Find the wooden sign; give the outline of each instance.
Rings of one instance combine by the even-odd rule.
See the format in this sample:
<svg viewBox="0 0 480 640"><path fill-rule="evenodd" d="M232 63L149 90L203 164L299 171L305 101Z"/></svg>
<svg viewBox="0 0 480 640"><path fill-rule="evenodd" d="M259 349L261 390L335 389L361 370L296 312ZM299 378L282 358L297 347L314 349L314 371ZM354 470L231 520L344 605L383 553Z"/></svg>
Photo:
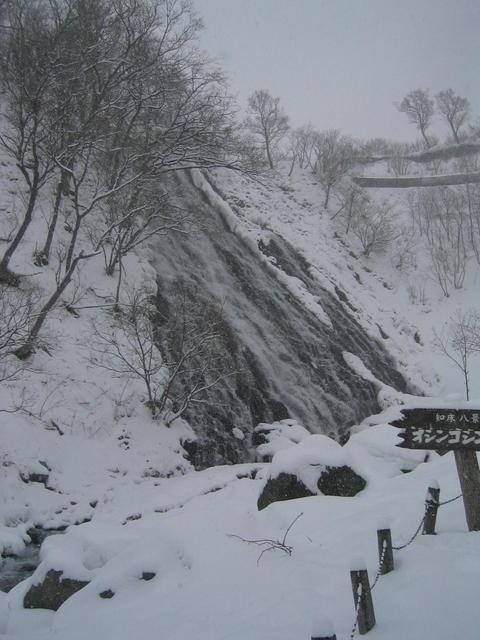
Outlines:
<svg viewBox="0 0 480 640"><path fill-rule="evenodd" d="M391 422L392 426L402 429L398 436L404 440L396 446L404 448L426 450L455 450L464 449L476 451L480 451L480 410L436 409L417 408L401 410L404 419Z"/></svg>
<svg viewBox="0 0 480 640"><path fill-rule="evenodd" d="M392 426L402 430L399 435L404 441L396 446L412 449L424 449L453 450L462 492L467 524L470 531L480 531L480 471L476 451L480 451L480 409L416 408L402 410L403 419L391 422Z"/></svg>

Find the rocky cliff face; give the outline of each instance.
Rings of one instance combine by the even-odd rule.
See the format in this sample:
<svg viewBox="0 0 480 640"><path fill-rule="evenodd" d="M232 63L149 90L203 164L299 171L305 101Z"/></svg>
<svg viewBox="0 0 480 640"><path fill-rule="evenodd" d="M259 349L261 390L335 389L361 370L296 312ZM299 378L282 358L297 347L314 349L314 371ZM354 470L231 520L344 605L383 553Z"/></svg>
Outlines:
<svg viewBox="0 0 480 640"><path fill-rule="evenodd" d="M197 176L195 180L187 176L177 178L175 188L180 206L187 210L196 224L188 235L171 235L155 240L154 263L158 276L158 305L164 314L169 312L167 302L181 285L198 305L222 308L224 340L218 354L228 370L234 372L208 392L208 403L191 405L186 416L198 435L198 440L190 449L196 466L243 461L252 457L251 434L256 424L292 417L298 419L313 433L324 433L341 440L347 437L350 425L379 410L374 386L354 373L346 364L342 355L345 350L357 355L378 379L402 391L407 391L406 384L381 344L365 332L352 315L348 299L328 291L320 284L306 260L284 238L272 233L255 244L235 223L231 210L207 182Z"/></svg>

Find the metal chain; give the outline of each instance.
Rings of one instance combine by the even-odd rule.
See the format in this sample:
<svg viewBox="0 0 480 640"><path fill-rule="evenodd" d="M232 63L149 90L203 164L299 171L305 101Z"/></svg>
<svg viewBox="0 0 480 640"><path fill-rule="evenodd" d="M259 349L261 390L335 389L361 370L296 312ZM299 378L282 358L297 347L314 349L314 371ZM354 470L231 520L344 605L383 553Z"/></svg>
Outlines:
<svg viewBox="0 0 480 640"><path fill-rule="evenodd" d="M404 549L413 543L420 532L426 517L426 512L420 522L415 532L406 544L398 546L392 546L392 550L399 551ZM360 583L357 590L358 598L355 613L355 621L350 636L350 640L353 640L358 626L358 613L361 601L362 590L362 586ZM378 569L373 583L370 588L372 592L380 578L386 553L387 547L386 541L384 540L382 554L380 560ZM463 496L463 494L459 494L459 495L446 501L440 502L435 501L431 496L425 501L425 508L430 504L435 504L439 507L454 502Z"/></svg>
<svg viewBox="0 0 480 640"><path fill-rule="evenodd" d="M378 582L380 577L382 574L383 566L387 549L387 545L386 540L384 540L383 545L382 554L380 560L378 569L374 580L373 583L370 588L370 591L374 591L373 590Z"/></svg>
<svg viewBox="0 0 480 640"><path fill-rule="evenodd" d="M419 533L424 523L425 519L426 516L424 515L421 520L415 532L408 542L404 544L397 547L392 545L392 549L396 551L402 550L409 546L415 540Z"/></svg>
<svg viewBox="0 0 480 640"><path fill-rule="evenodd" d="M386 541L384 541L383 546L382 554L380 560L378 569L373 583L370 587L370 593L374 589L378 582L381 575L387 549ZM361 602L362 590L362 586L361 582L358 586L357 593L358 598L355 613L355 620L350 636L350 640L354 638L358 624L358 613Z"/></svg>
<svg viewBox="0 0 480 640"><path fill-rule="evenodd" d="M419 533L422 527L426 517L426 514L425 514L419 524L415 532L408 542L403 545L396 547L392 545L392 549L396 551L402 550L407 547L415 540ZM441 502L437 502L430 494L428 498L425 502L425 507L427 507L431 504L437 505L439 507L453 502L457 500L463 496L463 494L459 494L459 495L451 499Z"/></svg>
<svg viewBox="0 0 480 640"><path fill-rule="evenodd" d="M362 585L360 582L357 588L357 600L355 612L355 618L353 626L351 632L350 636L350 640L353 640L354 637L357 629L358 623L358 614L361 602L362 592Z"/></svg>
<svg viewBox="0 0 480 640"><path fill-rule="evenodd" d="M453 498L443 502L439 502L438 505L438 506L442 506L453 502L457 500L462 497L463 497L463 493L462 493L457 496Z"/></svg>

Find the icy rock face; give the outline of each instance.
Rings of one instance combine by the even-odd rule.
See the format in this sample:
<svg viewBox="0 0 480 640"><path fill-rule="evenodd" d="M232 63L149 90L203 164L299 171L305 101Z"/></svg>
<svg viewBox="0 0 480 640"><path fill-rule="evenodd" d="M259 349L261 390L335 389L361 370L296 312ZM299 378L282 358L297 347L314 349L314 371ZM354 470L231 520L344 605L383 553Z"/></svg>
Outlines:
<svg viewBox="0 0 480 640"><path fill-rule="evenodd" d="M291 419L281 420L281 421L268 424L261 423L255 427L252 437L252 443L256 448L256 457L258 461L265 462L270 462L275 454L284 449L292 447L311 435L306 429L295 420Z"/></svg>
<svg viewBox="0 0 480 640"><path fill-rule="evenodd" d="M407 391L406 384L381 344L366 333L350 313L350 309L317 281L304 258L282 238L272 233L268 242L262 241L257 244L226 216L228 205L217 196L213 199L210 193L185 175L175 178L177 184L169 185L169 191L175 190L178 204L189 214L195 223L189 234L173 234L155 239L153 246L153 263L158 275L158 307L163 314L169 313L169 302L180 287L184 287L198 304L222 309L225 343L217 355L230 371L235 372L208 392L208 403L191 405L185 416L198 435L192 461L199 468L215 464L240 462L252 459L255 453L250 441L255 425L292 418L298 420L313 433L325 433L340 441L348 437L349 427L379 410L376 388L349 368L341 354L346 350L357 355L379 380L401 391ZM308 295L309 305L305 304L289 283L295 283ZM318 302L318 314L312 307L312 299ZM234 436L240 430L246 436L242 439Z"/></svg>

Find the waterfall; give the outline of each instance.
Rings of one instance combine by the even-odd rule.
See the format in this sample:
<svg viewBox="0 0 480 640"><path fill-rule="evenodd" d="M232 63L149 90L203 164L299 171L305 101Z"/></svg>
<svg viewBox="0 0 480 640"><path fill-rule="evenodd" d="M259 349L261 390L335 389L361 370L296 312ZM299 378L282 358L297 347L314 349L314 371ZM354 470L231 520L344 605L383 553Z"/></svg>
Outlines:
<svg viewBox="0 0 480 640"><path fill-rule="evenodd" d="M198 442L188 445L196 466L246 461L252 458L251 432L257 424L292 417L300 421L311 433L324 433L341 441L347 438L351 426L379 409L376 389L347 366L342 355L345 350L357 355L378 379L401 391L408 391L407 386L392 360L378 340L368 335L353 316L343 294L343 300L323 287L302 255L283 238L272 232L267 239L257 244L246 234L228 205L198 173L173 177L168 189L175 192L176 203L189 213L194 224L188 234L173 234L155 239L152 246L158 289L157 304L163 314L168 313L175 292L181 285L194 298L193 302L204 307L221 308L225 338L217 354L231 374L208 392L208 402L190 406L185 416L198 435Z"/></svg>

